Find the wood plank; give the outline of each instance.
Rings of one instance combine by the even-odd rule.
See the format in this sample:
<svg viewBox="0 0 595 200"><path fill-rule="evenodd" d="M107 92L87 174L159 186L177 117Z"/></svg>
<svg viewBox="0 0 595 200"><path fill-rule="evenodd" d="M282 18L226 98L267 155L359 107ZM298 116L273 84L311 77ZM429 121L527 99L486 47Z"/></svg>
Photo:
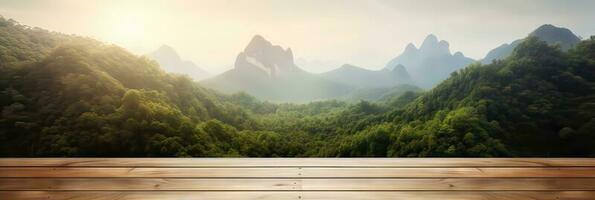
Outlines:
<svg viewBox="0 0 595 200"><path fill-rule="evenodd" d="M83 168L67 167L0 167L0 177L42 177L53 178L98 177L126 177L147 178L152 177L175 178L220 178L224 177L241 178L252 177L250 178L261 177L267 177L271 178L278 177L299 177L301 169L297 168L103 168L87 167Z"/></svg>
<svg viewBox="0 0 595 200"><path fill-rule="evenodd" d="M595 190L595 178L564 178L560 179L544 178L507 178L481 179L475 178L415 179L180 179L134 178L130 179L120 178L99 178L93 179L71 178L62 179L34 178L1 178L0 183L0 190L124 190L128 191L137 190L166 190L177 191L181 190L214 191L231 191L238 190L247 191L254 190L269 191L292 190L317 191L397 191L420 190L457 190L472 191L476 190L539 191L570 190Z"/></svg>
<svg viewBox="0 0 595 200"><path fill-rule="evenodd" d="M543 167L533 168L523 167L525 168L304 168L300 169L300 177L333 178L401 178L490 178L543 178L547 177L551 178L558 177L588 177L595 178L595 167L551 167L547 168Z"/></svg>
<svg viewBox="0 0 595 200"><path fill-rule="evenodd" d="M352 200L434 200L438 199L443 200L549 200L592 200L595 196L595 192L591 191L563 191L541 192L528 191L524 192L514 192L510 191L500 192L489 191L483 192L459 192L453 191L443 192L439 191L425 192L186 192L166 192L162 191L156 192L92 192L86 191L82 192L62 191L0 191L0 197L13 200L37 200L41 199L64 200L86 200L90 199L97 200L110 200L114 199L123 200L177 200L181 199L188 200L227 200L231 199L238 200L327 200L331 199Z"/></svg>
<svg viewBox="0 0 595 200"><path fill-rule="evenodd" d="M157 178L161 177L166 178L222 178L226 177L237 178L301 178L409 178L413 177L426 178L510 178L514 177L523 178L566 177L586 177L595 178L595 167L557 167L543 168L545 167L531 168L526 167L522 168L294 168L181 168L116 168L74 167L0 167L0 177L10 177L14 178L25 177L67 178L86 177L114 177Z"/></svg>
<svg viewBox="0 0 595 200"><path fill-rule="evenodd" d="M595 179L585 178L564 178L560 179L536 178L505 178L483 179L471 178L467 179L463 178L447 178L443 179L302 179L302 190L319 190L323 191L328 190L334 191L349 190L362 190L373 191L378 190L382 191L399 190L403 191L412 190L462 190L466 191L483 190L490 190L525 191L529 190L536 191L561 190L595 190Z"/></svg>
<svg viewBox="0 0 595 200"><path fill-rule="evenodd" d="M113 178L86 179L74 178L70 179L26 178L22 179L2 178L0 181L0 190L170 190L174 191L179 190L219 191L250 190L269 190L273 191L284 190L297 190L301 189L301 181L294 179L162 179L158 178L146 179L131 179Z"/></svg>
<svg viewBox="0 0 595 200"><path fill-rule="evenodd" d="M304 192L301 199L314 200L333 200L337 199L344 200L438 200L516 200L584 200L588 199L592 200L595 194L592 192L577 191L545 192L454 192L448 191L450 192L343 192L339 193L335 192L314 192L310 193Z"/></svg>
<svg viewBox="0 0 595 200"><path fill-rule="evenodd" d="M463 166L470 167L588 167L595 166L595 158L2 158L0 161L0 167L7 167L60 166L64 167L68 166L75 167L130 167L459 167Z"/></svg>

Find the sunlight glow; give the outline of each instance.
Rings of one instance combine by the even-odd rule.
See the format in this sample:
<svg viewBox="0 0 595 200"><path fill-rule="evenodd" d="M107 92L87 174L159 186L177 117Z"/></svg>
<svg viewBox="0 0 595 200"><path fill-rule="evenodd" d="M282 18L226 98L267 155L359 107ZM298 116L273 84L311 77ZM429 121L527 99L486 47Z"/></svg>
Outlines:
<svg viewBox="0 0 595 200"><path fill-rule="evenodd" d="M133 42L136 40L143 34L144 30L144 26L143 22L139 20L132 17L127 17L115 23L113 30L113 38L120 42L127 43Z"/></svg>

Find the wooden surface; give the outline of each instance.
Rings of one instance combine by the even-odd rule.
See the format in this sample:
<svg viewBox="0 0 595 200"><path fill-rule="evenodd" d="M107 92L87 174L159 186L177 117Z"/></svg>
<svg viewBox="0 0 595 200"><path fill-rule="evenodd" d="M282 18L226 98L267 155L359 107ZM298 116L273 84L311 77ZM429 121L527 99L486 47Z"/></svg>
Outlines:
<svg viewBox="0 0 595 200"><path fill-rule="evenodd" d="M108 158L0 158L0 199L91 199L100 200L107 199L130 200L152 199L217 200L229 199L238 200L321 200L325 199L358 200L408 199L419 200L433 199L448 200L521 200L525 199L572 200L595 200L595 159L583 158L409 158L260 158Z"/></svg>

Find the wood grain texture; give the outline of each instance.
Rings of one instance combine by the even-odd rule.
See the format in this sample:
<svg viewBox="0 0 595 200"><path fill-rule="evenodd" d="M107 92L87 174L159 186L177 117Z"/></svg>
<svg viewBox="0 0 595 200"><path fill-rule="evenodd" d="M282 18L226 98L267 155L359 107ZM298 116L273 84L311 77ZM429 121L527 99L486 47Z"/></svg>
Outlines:
<svg viewBox="0 0 595 200"><path fill-rule="evenodd" d="M470 168L466 167L456 168L448 167L450 168L303 168L299 170L301 177L344 178L408 178L515 178L564 177L579 177L586 178L588 177L595 178L595 167L540 167L530 168L526 167L520 168L501 167L497 168Z"/></svg>
<svg viewBox="0 0 595 200"><path fill-rule="evenodd" d="M59 178L41 178L37 179L25 178L5 178L0 180L0 190L130 190L149 191L153 190L184 191L192 190L203 191L281 191L292 190L315 191L353 191L357 190L372 191L396 191L419 190L465 190L469 191L478 190L536 191L559 190L595 190L595 179L572 178L556 179L539 179L535 178L523 179L464 179L460 178L434 179L307 179L184 179L150 178L134 179L109 178L91 179L71 178L67 179Z"/></svg>
<svg viewBox="0 0 595 200"><path fill-rule="evenodd" d="M86 191L82 192L64 191L0 191L0 199L22 200L57 199L80 200L115 200L211 200L300 200L304 199L311 200L438 200L543 200L592 200L595 196L595 192L591 191L566 191L536 192L532 191L522 192L507 191L467 192L454 191L448 192L437 191L403 192L186 192L116 192L112 191L102 192L92 192Z"/></svg>
<svg viewBox="0 0 595 200"><path fill-rule="evenodd" d="M239 200L322 200L330 199L353 200L427 200L431 199L450 200L540 200L595 200L595 159L585 158L398 158L255 158L57 158L0 158L0 200L44 199L59 200L85 199L104 200L112 199L125 200L155 199L214 200L230 199Z"/></svg>
<svg viewBox="0 0 595 200"><path fill-rule="evenodd" d="M100 168L96 167L0 167L0 177L8 177L17 178L22 177L61 178L84 177L89 178L94 177L98 178L113 177L146 178L153 178L157 177L166 178L415 178L528 178L559 177L570 177L595 178L595 167L573 167L499 168L297 168L293 167L287 168L136 168L122 167L114 168L104 167Z"/></svg>
<svg viewBox="0 0 595 200"><path fill-rule="evenodd" d="M595 159L587 158L181 158L68 158L0 158L0 167L16 167L37 166L60 167L74 166L89 167L203 167L591 167L595 166Z"/></svg>
<svg viewBox="0 0 595 200"><path fill-rule="evenodd" d="M146 179L123 179L119 178L103 179L82 179L78 178L74 179L47 179L43 178L39 179L17 179L8 178L4 179L0 179L0 190L143 190L147 191L156 190L170 190L174 191L179 190L216 191L258 190L260 191L297 190L301 190L301 184L300 180L286 179L158 179L154 178Z"/></svg>
<svg viewBox="0 0 595 200"><path fill-rule="evenodd" d="M123 168L114 168L104 167L100 168L94 167L86 167L82 168L78 167L0 167L0 177L52 177L56 178L87 177L134 177L139 178L146 177L181 178L216 178L229 177L233 178L244 177L260 178L265 177L299 177L301 169L297 168L131 168L127 167Z"/></svg>

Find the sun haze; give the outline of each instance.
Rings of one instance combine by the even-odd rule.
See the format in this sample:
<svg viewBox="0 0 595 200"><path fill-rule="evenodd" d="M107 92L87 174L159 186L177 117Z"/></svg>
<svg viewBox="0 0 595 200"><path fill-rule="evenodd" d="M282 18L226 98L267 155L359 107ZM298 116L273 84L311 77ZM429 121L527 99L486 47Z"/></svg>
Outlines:
<svg viewBox="0 0 595 200"><path fill-rule="evenodd" d="M311 0L297 1L274 1L270 0L238 1L219 0L215 1L144 1L140 0L106 1L93 0L85 1L71 0L35 1L0 0L0 14L28 25L43 27L50 30L87 36L120 45L138 54L145 54L153 51L164 44L174 47L183 58L190 60L214 74L230 69L236 56L254 35L258 34L283 47L291 47L297 60L320 63L317 67L303 66L306 71L323 72L347 63L371 69L380 69L392 58L401 53L408 43L419 45L425 36L431 33L449 42L452 52L460 51L473 59L482 59L490 49L524 36L533 29L542 24L552 24L570 28L580 36L586 36L595 31L595 23L588 23L595 15L589 8L593 8L595 2L583 0L571 1L516 1L508 0L495 2L491 1L425 1L413 3L409 1L369 1L341 0L315 1Z"/></svg>

